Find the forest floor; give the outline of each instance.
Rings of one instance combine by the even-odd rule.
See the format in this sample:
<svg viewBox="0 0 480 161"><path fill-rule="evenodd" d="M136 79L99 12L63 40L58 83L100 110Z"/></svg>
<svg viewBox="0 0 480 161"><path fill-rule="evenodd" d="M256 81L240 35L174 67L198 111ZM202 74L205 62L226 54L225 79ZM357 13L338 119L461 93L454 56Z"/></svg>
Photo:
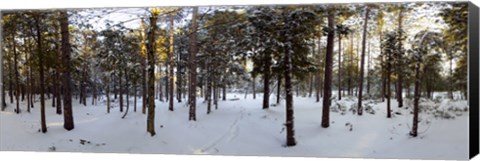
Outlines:
<svg viewBox="0 0 480 161"><path fill-rule="evenodd" d="M141 99L138 100L137 112L133 112L133 97L131 101L129 114L123 119L116 102L110 114L106 112L106 102L99 101L97 105L92 105L89 98L87 106L80 105L75 98L73 110L76 129L69 131L63 130L63 116L55 114L55 109L51 105L51 101L47 101L46 117L48 130L46 134L39 132L40 126L39 101L30 113L26 112L26 101L21 103L22 112L18 115L14 113L14 104L9 104L5 111L0 112L0 151L57 151L80 152L137 153L232 155L279 156L371 158L450 159L468 159L468 107L466 101L453 101L446 99L422 100L422 112L420 113L419 136L414 139L408 135L412 125L411 101L406 100L406 108L398 108L396 100L392 99L393 118L386 118L386 102L369 100L365 101L369 106L361 117L353 113L353 105L356 104L356 99L346 97L341 101L334 101L330 116L330 128L320 127L322 107L313 97L294 97L295 135L297 145L293 147L284 147L286 136L284 127L285 117L284 103L276 106L272 105L269 110L263 110L261 93L254 100L250 94L245 100L243 94L229 94L226 101L219 101L218 110L213 109L211 114L206 115L206 104L199 97L197 108L197 122L188 121L188 108L184 102L175 104L175 111L168 111L168 103L156 101L155 129L157 133L153 138L146 131L146 116L141 111ZM271 104L276 100L271 96Z"/></svg>

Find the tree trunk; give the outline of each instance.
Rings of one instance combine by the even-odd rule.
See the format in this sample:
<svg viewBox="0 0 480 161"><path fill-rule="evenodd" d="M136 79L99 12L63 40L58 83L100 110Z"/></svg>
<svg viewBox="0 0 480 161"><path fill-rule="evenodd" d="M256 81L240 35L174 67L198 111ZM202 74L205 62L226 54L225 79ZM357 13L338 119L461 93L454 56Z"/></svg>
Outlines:
<svg viewBox="0 0 480 161"><path fill-rule="evenodd" d="M16 50L17 50L16 47L15 36L13 33L12 38L13 49L14 57L14 61L15 79L15 92L16 106L16 110L17 114L20 113L19 103L20 99L19 101L20 90L19 89L20 87L18 67L18 54ZM38 38L39 41L41 41L40 36ZM44 66L40 67L43 71L43 67ZM37 29L39 29L38 24L37 25ZM39 65L43 65L41 62ZM39 33L38 31L37 33ZM43 79L42 80L43 82Z"/></svg>
<svg viewBox="0 0 480 161"><path fill-rule="evenodd" d="M96 93L97 95L96 86L94 82L91 83L92 93L92 105L95 105L95 101L97 97Z"/></svg>
<svg viewBox="0 0 480 161"><path fill-rule="evenodd" d="M370 68L370 63L371 59L370 54L371 41L368 41L367 59L367 71L366 69L367 73L367 96L370 96L370 73L371 75Z"/></svg>
<svg viewBox="0 0 480 161"><path fill-rule="evenodd" d="M157 86L156 95L156 99L158 99L162 102L163 102L163 98L162 85L161 86L162 82L162 78L160 77L157 81L157 83L156 88ZM161 73L162 72L161 67L162 67L160 62L157 66L157 73Z"/></svg>
<svg viewBox="0 0 480 161"><path fill-rule="evenodd" d="M126 97L125 102L126 100L126 104L127 110L126 108L125 116L128 112L129 106L129 83L128 79L129 81L128 73L127 69L124 69L125 79L125 89Z"/></svg>
<svg viewBox="0 0 480 161"><path fill-rule="evenodd" d="M270 83L270 72L271 62L271 58L268 54L271 54L269 53L268 53L266 57L265 55L263 69L264 83L263 100L263 109L267 109L269 108L269 104L270 88L269 89Z"/></svg>
<svg viewBox="0 0 480 161"><path fill-rule="evenodd" d="M5 88L4 83L3 85L4 80L2 80L2 84L1 86L2 90L1 88L2 93L2 97L1 104L2 102L2 106L1 110L2 109L1 111L4 111L6 107L5 92ZM3 66L1 67L2 69L2 74L3 72Z"/></svg>
<svg viewBox="0 0 480 161"><path fill-rule="evenodd" d="M14 102L13 97L14 99L13 93L14 89L13 88L13 79L11 78L14 78L14 70L13 72L14 68L12 64L11 58L8 58L9 74L10 75L9 78L10 78L9 81L9 89L10 103L13 104Z"/></svg>
<svg viewBox="0 0 480 161"><path fill-rule="evenodd" d="M354 66L353 61L353 51L354 53L353 49L354 43L353 38L353 34L351 34L350 39L350 44L351 42L350 49L350 59L349 57L350 65L349 64L350 68L348 71L348 94L350 97L353 93L352 86L352 71Z"/></svg>
<svg viewBox="0 0 480 161"><path fill-rule="evenodd" d="M390 63L391 57L391 53L387 53L387 57L386 61L387 65L386 74L385 79L386 77L386 84L383 85L387 88L386 89L387 93L386 92L387 102L387 118L391 118L391 85L390 87L391 81L391 61Z"/></svg>
<svg viewBox="0 0 480 161"><path fill-rule="evenodd" d="M71 66L70 49L69 37L68 22L68 16L66 11L61 11L60 14L61 35L62 39L62 73L63 81L62 85L63 89L63 99L64 123L64 127L66 130L70 130L74 129L74 124L72 108L72 104L71 85L72 87L70 72L72 68Z"/></svg>
<svg viewBox="0 0 480 161"><path fill-rule="evenodd" d="M137 87L135 84L134 89L134 112L138 111L136 110L137 108Z"/></svg>
<svg viewBox="0 0 480 161"><path fill-rule="evenodd" d="M4 72L4 63L3 56L4 55L0 56L0 63L1 61L0 72L1 73L0 76L1 80L0 85L0 89L2 93L1 94L1 111L4 111L6 107L5 88L5 81L4 77L5 79ZM1 34L1 30L0 32Z"/></svg>
<svg viewBox="0 0 480 161"><path fill-rule="evenodd" d="M289 45L286 45L286 51L284 58L285 66L284 74L285 80L286 102L286 120L285 124L286 128L286 145L289 146L294 146L296 145L296 141L294 135L294 109L293 105L292 86L291 77L293 68L292 65L292 55L291 48L293 48ZM287 40L287 44L292 41L290 37L288 37Z"/></svg>
<svg viewBox="0 0 480 161"><path fill-rule="evenodd" d="M170 68L169 75L170 84L169 87L169 96L170 94L169 101L169 109L170 111L174 111L174 105L173 101L174 95L173 91L174 89L174 16L172 12L170 15L170 40L169 59L169 70Z"/></svg>
<svg viewBox="0 0 480 161"><path fill-rule="evenodd" d="M341 92L341 55L342 51L341 44L341 38L342 38L340 33L338 31L337 35L338 33L338 83L337 88L338 86L338 100L341 100L341 95L342 97Z"/></svg>
<svg viewBox="0 0 480 161"><path fill-rule="evenodd" d="M383 33L380 29L380 38L379 36L380 44L380 48L381 64L381 73L382 85L381 94L382 102L386 101L385 100L386 84L387 76L386 78L385 70L385 66L384 68L385 63L389 63L385 61L385 56L383 54L383 48L382 43Z"/></svg>
<svg viewBox="0 0 480 161"><path fill-rule="evenodd" d="M113 81L114 85L113 83L114 100L118 99L117 98L118 92L116 81L117 83L116 78L113 74L112 79L113 77Z"/></svg>
<svg viewBox="0 0 480 161"><path fill-rule="evenodd" d="M110 86L108 80L106 82L106 90L107 104L107 113L110 113L110 108L111 110L110 103Z"/></svg>
<svg viewBox="0 0 480 161"><path fill-rule="evenodd" d="M325 63L324 89L323 105L322 112L322 120L321 125L324 129L325 128L329 127L329 117L330 109L331 97L332 87L331 89L332 81L332 76L333 56L333 52L335 31L331 30L327 35L327 47ZM329 8L328 15L328 27L332 30L335 26L335 12L333 7Z"/></svg>
<svg viewBox="0 0 480 161"><path fill-rule="evenodd" d="M165 100L167 102L169 102L170 98L169 100L169 88L170 84L169 75L169 68L170 68L167 62L165 64L166 69L165 70L165 81L164 90L165 94L164 92Z"/></svg>
<svg viewBox="0 0 480 161"><path fill-rule="evenodd" d="M190 28L191 33L189 36L189 63L190 67L189 72L190 74L189 79L190 77L189 86L189 120L192 121L196 121L196 68L196 64L197 44L197 40L196 36L197 32L197 21L198 7L193 7L192 19L191 26L191 30Z"/></svg>
<svg viewBox="0 0 480 161"><path fill-rule="evenodd" d="M397 98L398 106L399 108L403 107L403 99L402 94L403 88L402 86L403 80L402 68L403 64L397 64L397 68L396 66L398 80L397 81ZM402 38L402 29L403 9L403 5L401 4L400 8L398 22L398 27L399 37ZM399 50L403 49L402 48L402 43L400 39L399 46ZM402 54L404 53L399 53Z"/></svg>
<svg viewBox="0 0 480 161"><path fill-rule="evenodd" d="M366 6L365 18L364 23L364 29L363 34L362 49L361 60L359 85L358 98L358 111L357 109L358 115L362 115L363 110L362 107L362 97L363 93L362 92L363 88L364 72L365 53L366 45L367 28L368 22L369 6Z"/></svg>
<svg viewBox="0 0 480 161"><path fill-rule="evenodd" d="M146 114L147 104L147 69L146 60L143 56L141 60L143 62L141 63L143 68L142 69L141 83L142 85L142 114Z"/></svg>
<svg viewBox="0 0 480 161"><path fill-rule="evenodd" d="M253 76L252 83L253 88L252 86L253 90L253 99L256 99L256 78L255 80L256 76Z"/></svg>
<svg viewBox="0 0 480 161"><path fill-rule="evenodd" d="M313 90L314 78L314 74L312 73L310 73L309 89L309 96L307 97L311 98L312 96Z"/></svg>
<svg viewBox="0 0 480 161"><path fill-rule="evenodd" d="M152 137L156 134L155 130L154 121L155 123L154 117L155 119L155 105L154 101L155 89L155 71L154 73L155 65L155 32L157 29L157 24L156 26L157 20L158 12L154 11L151 12L153 12L150 18L150 23L151 27L148 34L148 44L147 48L148 52L148 66L149 64L148 71L148 105L147 126L147 133L148 131Z"/></svg>
<svg viewBox="0 0 480 161"><path fill-rule="evenodd" d="M122 69L119 69L118 83L119 83L118 89L119 93L119 108L120 112L123 112L123 91L122 76L123 76L122 73Z"/></svg>
<svg viewBox="0 0 480 161"><path fill-rule="evenodd" d="M34 106L34 83L32 71L32 64L29 64L28 68L29 84L29 104L27 108L27 110L30 114L30 108L33 108ZM32 51L30 44L29 46L29 50L27 50L31 53L29 54L30 60L30 62L33 61L33 55L31 49ZM58 105L57 108L59 107ZM60 60L59 62L61 62Z"/></svg>
<svg viewBox="0 0 480 161"><path fill-rule="evenodd" d="M276 103L277 105L280 104L280 100L281 88L281 81L282 83L281 79L282 81L281 77L282 78L280 74L278 75L277 86L277 90Z"/></svg>
<svg viewBox="0 0 480 161"><path fill-rule="evenodd" d="M322 77L322 73L319 72L317 76L318 77L318 81L317 86L318 84L317 91L317 95L316 102L319 102L321 97L323 96L323 89L324 77ZM324 60L322 58L321 41L321 37L319 37L318 44L318 55L320 63L319 63L321 68L322 70L319 71L323 71L325 74L325 68L323 68L321 67L324 67Z"/></svg>
<svg viewBox="0 0 480 161"><path fill-rule="evenodd" d="M47 132L45 110L45 97L44 95L45 91L44 70L43 59L44 55L40 53L42 53L42 32L40 26L41 20L38 14L35 17L35 22L37 33L37 47L38 61L40 80L40 102L41 126L41 130L44 134L45 133Z"/></svg>
<svg viewBox="0 0 480 161"><path fill-rule="evenodd" d="M225 101L226 99L227 90L226 92L227 86L225 80L225 78L222 79L223 81L222 85L223 83L222 90L222 100Z"/></svg>
<svg viewBox="0 0 480 161"><path fill-rule="evenodd" d="M128 87L128 74L126 69L124 69L125 79L126 82L125 83L126 101L126 109L124 115L123 114L122 119L124 119L128 113L129 109L129 94L128 90L129 92Z"/></svg>
<svg viewBox="0 0 480 161"><path fill-rule="evenodd" d="M418 122L419 103L420 95L420 58L418 58L417 63L415 69L415 83L414 96L414 100L413 119L413 124L412 129L410 133L411 136L415 137L417 136Z"/></svg>
<svg viewBox="0 0 480 161"><path fill-rule="evenodd" d="M214 89L213 98L214 98L213 101L214 101L215 109L218 109L218 102L219 96L218 98L219 94L218 85L217 81L213 81L213 91ZM217 80L217 78L213 79L216 80Z"/></svg>
<svg viewBox="0 0 480 161"><path fill-rule="evenodd" d="M207 102L207 113L208 115L211 111L212 94L212 83L210 78L208 76L206 81L207 85L207 90L205 94L206 94ZM210 67L207 67L207 70L210 71Z"/></svg>

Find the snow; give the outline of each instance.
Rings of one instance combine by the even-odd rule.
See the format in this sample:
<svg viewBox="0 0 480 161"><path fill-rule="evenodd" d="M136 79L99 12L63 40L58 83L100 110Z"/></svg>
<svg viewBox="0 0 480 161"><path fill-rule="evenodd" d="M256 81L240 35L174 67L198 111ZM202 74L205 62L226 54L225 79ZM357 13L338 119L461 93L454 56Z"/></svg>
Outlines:
<svg viewBox="0 0 480 161"><path fill-rule="evenodd" d="M425 101L425 109L450 111L456 118L450 119L435 116L427 111L420 113L419 135L416 139L409 136L412 118L411 108L397 108L396 100L392 99L392 109L394 113L391 119L386 118L386 102L369 100L364 102L371 104L375 114L366 113L362 116L354 115L350 110L345 113L331 111L330 117L330 128L320 127L321 120L322 102L315 102L315 97L294 97L295 135L298 144L293 147L285 147L286 133L283 125L285 121L285 104L271 106L269 110L262 110L262 99L252 99L252 95L248 95L246 100L243 93L230 93L225 101L219 101L219 108L207 116L206 103L199 97L197 101L197 122L188 121L188 108L185 103L175 103L175 112L168 111L168 103L156 101L155 129L157 133L153 138L146 131L146 115L141 113L141 100L138 99L137 112L133 112L133 98L131 98L130 111L125 119L121 119L122 115L117 106L107 115L105 102L100 102L94 106L90 105L86 107L73 100L74 105L73 110L76 129L69 131L63 130L63 116L55 114L55 109L51 107L51 101L46 101L46 113L48 132L44 134L40 132L39 102L37 102L31 113L26 113L25 102L21 102L22 113L18 114L13 113L14 104L10 104L5 111L0 112L0 151L53 151L137 153L233 155L326 157L369 158L442 159L468 159L468 111L453 111L447 107L457 107L461 109L467 106L465 101L443 100L439 103ZM346 106L348 110L358 101L354 98L345 97L339 103ZM276 99L272 95L271 103ZM337 106L334 100L332 107ZM256 98L262 98L260 93Z"/></svg>

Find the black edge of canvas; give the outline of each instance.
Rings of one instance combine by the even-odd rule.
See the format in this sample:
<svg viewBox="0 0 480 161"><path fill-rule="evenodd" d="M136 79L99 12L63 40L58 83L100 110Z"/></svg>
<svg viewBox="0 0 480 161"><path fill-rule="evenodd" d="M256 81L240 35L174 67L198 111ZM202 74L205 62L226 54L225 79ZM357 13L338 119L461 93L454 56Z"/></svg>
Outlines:
<svg viewBox="0 0 480 161"><path fill-rule="evenodd" d="M469 97L468 102L470 109L469 132L470 130L469 139L469 158L471 159L476 156L479 152L479 63L479 9L476 5L469 1L468 22L469 36L468 40L469 40L468 44L469 56L468 61L469 69L468 67L469 73L468 81L469 83Z"/></svg>

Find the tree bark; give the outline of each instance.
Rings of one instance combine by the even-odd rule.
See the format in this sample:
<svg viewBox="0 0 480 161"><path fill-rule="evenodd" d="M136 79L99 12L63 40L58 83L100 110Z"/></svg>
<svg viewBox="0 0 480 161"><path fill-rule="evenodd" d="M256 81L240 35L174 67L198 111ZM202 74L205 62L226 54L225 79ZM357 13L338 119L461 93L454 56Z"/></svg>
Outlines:
<svg viewBox="0 0 480 161"><path fill-rule="evenodd" d="M128 73L127 69L124 69L125 79L125 86L126 100L125 98L126 104L126 111L124 116L122 117L125 117L127 115L129 107L129 83L128 79L129 81Z"/></svg>
<svg viewBox="0 0 480 161"><path fill-rule="evenodd" d="M44 92L45 94L44 70L43 59L44 55L40 53L42 53L42 31L40 27L41 20L39 15L35 15L35 24L37 32L36 34L37 38L37 49L39 70L40 80L40 104L41 126L41 132L46 133L47 131L46 123L45 108L45 99Z"/></svg>
<svg viewBox="0 0 480 161"><path fill-rule="evenodd" d="M119 83L118 89L119 93L119 108L120 112L123 112L123 93L124 95L123 91L122 76L123 76L122 73L122 69L119 69L118 83Z"/></svg>
<svg viewBox="0 0 480 161"><path fill-rule="evenodd" d="M284 75L285 79L286 102L286 124L285 122L286 130L286 145L289 146L295 146L296 144L294 129L294 112L292 88L291 76L292 74L292 55L291 48L293 48L289 45L286 45L286 49L287 49L284 57L285 65ZM292 41L290 37L287 37L287 43L284 44L291 44Z"/></svg>
<svg viewBox="0 0 480 161"><path fill-rule="evenodd" d="M387 76L386 78L385 70L385 66L384 68L385 63L389 63L385 61L385 56L383 54L383 48L382 44L383 34L382 30L380 30L380 39L379 37L380 43L380 48L381 64L381 80L382 78L381 94L382 102L386 101L385 100L386 84Z"/></svg>
<svg viewBox="0 0 480 161"><path fill-rule="evenodd" d="M328 15L328 28L332 30L328 32L327 37L327 44L325 66L324 87L323 107L322 110L322 120L321 125L324 129L325 128L329 127L329 115L330 109L331 97L332 87L331 89L332 81L332 77L333 57L333 53L334 41L335 31L333 30L335 26L335 12L333 7L329 8Z"/></svg>
<svg viewBox="0 0 480 161"><path fill-rule="evenodd" d="M310 73L309 89L309 96L307 97L311 98L313 93L314 75L313 73Z"/></svg>
<svg viewBox="0 0 480 161"><path fill-rule="evenodd" d="M150 18L150 25L151 25L148 36L148 44L147 48L148 52L148 104L147 125L147 133L148 131L152 137L156 134L155 130L154 121L155 123L154 117L155 119L155 105L154 101L155 89L155 75L154 71L155 67L155 32L157 29L157 21L158 13L155 11L151 11L153 12Z"/></svg>
<svg viewBox="0 0 480 161"><path fill-rule="evenodd" d="M282 83L281 79L282 81L281 77L282 78L280 74L278 75L277 86L277 90L276 103L277 105L280 104L280 100L281 88L281 81Z"/></svg>
<svg viewBox="0 0 480 161"><path fill-rule="evenodd" d="M66 11L61 11L60 14L60 22L62 45L62 73L63 81L62 85L63 89L63 100L64 122L64 127L66 130L70 130L74 129L74 124L72 108L72 104L71 85L72 87L70 72L72 68L71 65L69 36L68 23L68 16Z"/></svg>
<svg viewBox="0 0 480 161"><path fill-rule="evenodd" d="M418 58L417 63L415 69L415 83L414 100L413 119L413 124L412 129L410 133L411 136L415 137L419 134L417 134L418 124L418 116L419 108L420 90L420 60L422 59Z"/></svg>
<svg viewBox="0 0 480 161"><path fill-rule="evenodd" d="M137 110L137 87L135 84L134 89L134 112L138 111Z"/></svg>
<svg viewBox="0 0 480 161"><path fill-rule="evenodd" d="M341 44L341 40L342 38L340 32L336 33L338 34L338 86L337 84L338 90L338 100L341 100L341 95L342 97L341 93L342 89L341 91L341 55L342 51Z"/></svg>
<svg viewBox="0 0 480 161"><path fill-rule="evenodd" d="M28 83L29 79L30 76L28 72L29 72L30 64L28 63L32 60L29 60L29 54L31 57L31 51L29 43L26 38L23 38L25 46L26 44L25 59L25 63L27 78L26 77L27 82L25 84L26 88L27 98L27 110L29 114L30 112L30 103L31 88L30 83ZM57 56L58 58L58 53ZM57 70L56 72L58 72Z"/></svg>
<svg viewBox="0 0 480 161"><path fill-rule="evenodd" d="M189 86L189 120L192 121L196 121L196 64L197 44L197 40L196 36L197 32L197 21L198 7L193 7L192 19L191 28L191 33L189 36L189 42L190 46L189 51L189 62L190 68L189 70L190 74L189 79L190 77Z"/></svg>
<svg viewBox="0 0 480 161"><path fill-rule="evenodd" d="M207 77L206 84L207 82L207 90L205 94L206 94L207 102L207 114L211 113L211 109L212 97L212 82L210 78L211 77ZM207 67L207 72L208 70L210 74L211 73L210 71L210 67Z"/></svg>
<svg viewBox="0 0 480 161"><path fill-rule="evenodd" d="M398 106L399 108L403 107L403 99L402 94L403 88L402 86L403 80L402 68L403 64L397 64L397 68L396 66L398 80L397 81L397 98ZM404 5L400 4L400 8L398 22L398 29L399 37L402 38L402 32L403 6ZM400 39L399 46L399 51L403 50L402 49L402 42ZM400 53L401 55L404 53Z"/></svg>
<svg viewBox="0 0 480 161"><path fill-rule="evenodd" d="M123 120L127 115L129 110L129 91L128 84L129 86L128 81L128 73L126 68L124 69L125 81L125 85L126 101L125 99L126 103L126 109L124 115L122 117ZM121 95L120 95L121 97L123 96Z"/></svg>
<svg viewBox="0 0 480 161"><path fill-rule="evenodd" d="M12 104L14 103L14 99L13 92L14 91L13 86L13 79L11 78L14 78L14 72L14 68L12 64L11 58L8 58L9 74L10 75L9 78L9 89L10 103Z"/></svg>
<svg viewBox="0 0 480 161"><path fill-rule="evenodd" d="M170 82L169 89L169 96L170 94L169 101L169 109L170 111L174 111L174 101L173 103L174 97L174 92L173 94L174 88L174 17L173 13L170 13L170 40L169 59L169 70L170 68L169 77Z"/></svg>
<svg viewBox="0 0 480 161"><path fill-rule="evenodd" d="M106 82L106 87L105 85L106 89L107 104L107 113L110 113L110 108L111 110L110 103L110 85L108 79Z"/></svg>
<svg viewBox="0 0 480 161"><path fill-rule="evenodd" d="M352 87L352 70L354 69L353 58L353 54L354 50L353 49L354 43L353 38L353 34L351 34L350 39L351 46L350 47L350 61L349 59L350 63L350 69L348 71L348 95L351 96L352 96L353 92Z"/></svg>
<svg viewBox="0 0 480 161"><path fill-rule="evenodd" d="M319 70L317 74L315 74L316 79L315 80L316 98L316 102L319 102L320 100L320 90L321 92L320 86L321 80L320 82L321 78L321 74L320 71L322 70ZM319 45L321 45L320 41L321 43L321 38L319 35L318 42L318 47L316 53L318 54L317 57L317 61L321 69L322 66L321 55L321 46Z"/></svg>
<svg viewBox="0 0 480 161"><path fill-rule="evenodd" d="M370 96L370 73L371 75L370 68L370 63L371 59L370 54L371 41L368 41L367 59L367 96Z"/></svg>
<svg viewBox="0 0 480 161"><path fill-rule="evenodd" d="M362 105L362 98L363 92L362 94L363 87L364 73L364 69L365 55L366 45L367 29L368 22L369 6L366 6L366 10L365 15L363 37L362 45L361 64L359 84L358 99L358 111L357 109L358 115L362 115L363 110Z"/></svg>
<svg viewBox="0 0 480 161"><path fill-rule="evenodd" d="M19 84L20 84L19 80L18 63L18 54L16 50L15 34L12 34L12 42L14 57L14 61L15 79L15 92L16 106L16 110L17 114L20 113L19 102L20 101L19 98L20 92L19 88L20 88ZM39 36L38 40L41 41L40 37ZM38 25L37 24L37 29L39 29ZM43 65L41 62L40 65ZM40 68L43 69L43 67Z"/></svg>
<svg viewBox="0 0 480 161"><path fill-rule="evenodd" d="M270 88L269 89L270 83L270 76L271 60L270 53L266 53L265 57L264 55L263 66L264 86L263 97L263 109L267 109L269 108L269 104Z"/></svg>
<svg viewBox="0 0 480 161"><path fill-rule="evenodd" d="M387 63L386 79L386 84L383 86L386 86L386 91L387 91L386 95L387 99L387 118L391 118L391 86L390 88L391 80L391 61L390 63L391 57L391 53L387 53L387 59L386 63Z"/></svg>

